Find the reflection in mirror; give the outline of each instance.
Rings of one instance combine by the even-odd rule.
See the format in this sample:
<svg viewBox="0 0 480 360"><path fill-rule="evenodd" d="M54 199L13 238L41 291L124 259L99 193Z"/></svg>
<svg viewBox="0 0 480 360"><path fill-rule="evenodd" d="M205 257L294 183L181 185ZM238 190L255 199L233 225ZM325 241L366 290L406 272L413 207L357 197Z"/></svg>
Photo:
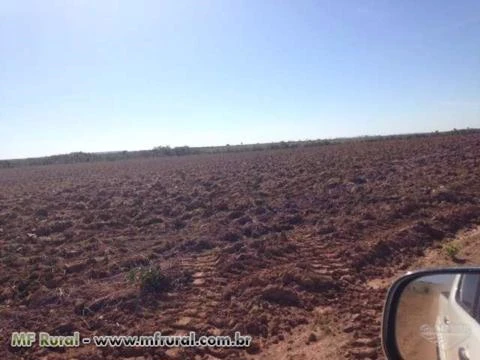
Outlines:
<svg viewBox="0 0 480 360"><path fill-rule="evenodd" d="M418 278L410 283L402 292L396 314L395 328L396 340L400 353L405 360L424 360L428 359L457 360L480 359L480 304L479 300L480 288L480 273L466 273L462 274L439 274Z"/></svg>

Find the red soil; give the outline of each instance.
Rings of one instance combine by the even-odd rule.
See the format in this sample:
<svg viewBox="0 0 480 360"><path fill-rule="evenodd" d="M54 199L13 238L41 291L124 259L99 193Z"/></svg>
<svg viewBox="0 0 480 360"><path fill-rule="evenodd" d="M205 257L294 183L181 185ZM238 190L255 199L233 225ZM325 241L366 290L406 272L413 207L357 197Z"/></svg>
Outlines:
<svg viewBox="0 0 480 360"><path fill-rule="evenodd" d="M328 323L346 333L350 340L341 347L345 358L380 359L380 317L386 291L368 286L368 280L388 278L445 238L480 221L480 135L470 135L370 142L358 142L310 148L102 163L50 166L0 170L0 300L1 358L59 358L94 359L140 357L158 359L241 359L283 340L294 328L311 322L314 309L324 307L335 309ZM81 347L73 350L25 349L15 349L8 346L12 331L45 331L55 334L69 334L79 330L82 336L118 334L146 335L158 330L170 334L195 330L202 334L231 334L237 331L253 336L255 345L247 351L236 349L194 349L182 350ZM168 292L143 294L137 285L126 280L129 270L141 266L159 266L173 282Z"/></svg>

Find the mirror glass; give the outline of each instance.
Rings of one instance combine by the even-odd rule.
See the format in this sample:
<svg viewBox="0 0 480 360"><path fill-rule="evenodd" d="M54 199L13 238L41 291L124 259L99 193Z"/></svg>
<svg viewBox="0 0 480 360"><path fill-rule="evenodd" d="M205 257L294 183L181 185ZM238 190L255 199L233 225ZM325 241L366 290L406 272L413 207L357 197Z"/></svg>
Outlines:
<svg viewBox="0 0 480 360"><path fill-rule="evenodd" d="M458 274L439 274L418 278L407 285L400 296L398 307L396 312L395 333L398 348L404 360L428 359L457 360L480 359L480 304L479 300L480 288L480 273L460 273Z"/></svg>

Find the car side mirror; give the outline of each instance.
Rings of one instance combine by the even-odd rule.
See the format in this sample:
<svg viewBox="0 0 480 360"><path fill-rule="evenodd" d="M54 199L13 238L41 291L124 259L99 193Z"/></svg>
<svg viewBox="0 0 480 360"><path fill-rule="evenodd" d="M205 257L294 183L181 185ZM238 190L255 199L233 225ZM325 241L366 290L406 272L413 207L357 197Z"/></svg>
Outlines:
<svg viewBox="0 0 480 360"><path fill-rule="evenodd" d="M382 335L383 347L388 360L427 360L431 359L448 360L467 360L480 359L480 268L446 268L435 270L425 270L407 274L396 281L391 287L388 293L383 318Z"/></svg>

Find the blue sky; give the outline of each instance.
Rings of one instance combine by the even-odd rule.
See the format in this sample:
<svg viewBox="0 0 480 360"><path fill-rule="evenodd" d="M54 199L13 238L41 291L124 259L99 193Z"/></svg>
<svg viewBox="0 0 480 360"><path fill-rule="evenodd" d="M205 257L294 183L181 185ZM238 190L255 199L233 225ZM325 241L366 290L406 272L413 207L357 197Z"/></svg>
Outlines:
<svg viewBox="0 0 480 360"><path fill-rule="evenodd" d="M148 149L155 146L212 145L416 132L480 126L480 1L408 0L242 1L238 0L206 1L161 1L62 0L58 1L13 1L0 3L0 159L73 152Z"/></svg>

